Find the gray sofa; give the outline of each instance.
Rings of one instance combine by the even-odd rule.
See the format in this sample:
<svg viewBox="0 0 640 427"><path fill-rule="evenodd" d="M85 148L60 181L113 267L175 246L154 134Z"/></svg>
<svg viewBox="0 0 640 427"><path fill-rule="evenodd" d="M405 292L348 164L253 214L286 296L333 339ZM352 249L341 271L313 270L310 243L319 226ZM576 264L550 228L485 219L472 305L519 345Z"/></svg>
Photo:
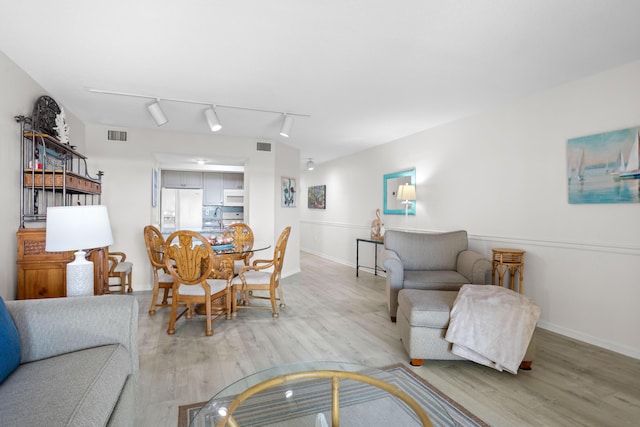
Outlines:
<svg viewBox="0 0 640 427"><path fill-rule="evenodd" d="M456 291L464 284L488 284L491 280L491 262L479 253L468 249L468 239L466 230L441 233L422 233L391 231L387 231L384 238L384 249L380 255L386 272L386 286L389 312L392 322L396 321L398 302L398 294L401 289L414 289Z"/></svg>
<svg viewBox="0 0 640 427"><path fill-rule="evenodd" d="M135 396L136 380L139 367L137 345L138 304L133 296L100 296L13 301L6 301L6 305L18 331L21 349L21 364L0 385L0 426L34 426L38 425L57 426L125 426L134 424Z"/></svg>

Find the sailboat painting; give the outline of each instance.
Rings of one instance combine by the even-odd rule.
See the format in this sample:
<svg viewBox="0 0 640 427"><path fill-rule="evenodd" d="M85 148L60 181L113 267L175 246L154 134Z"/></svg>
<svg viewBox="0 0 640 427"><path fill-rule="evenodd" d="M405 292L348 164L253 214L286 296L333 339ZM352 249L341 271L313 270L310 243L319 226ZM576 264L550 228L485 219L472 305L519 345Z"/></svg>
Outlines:
<svg viewBox="0 0 640 427"><path fill-rule="evenodd" d="M567 166L568 198L569 204L629 203L640 203L640 126L609 132L569 139L567 143Z"/></svg>

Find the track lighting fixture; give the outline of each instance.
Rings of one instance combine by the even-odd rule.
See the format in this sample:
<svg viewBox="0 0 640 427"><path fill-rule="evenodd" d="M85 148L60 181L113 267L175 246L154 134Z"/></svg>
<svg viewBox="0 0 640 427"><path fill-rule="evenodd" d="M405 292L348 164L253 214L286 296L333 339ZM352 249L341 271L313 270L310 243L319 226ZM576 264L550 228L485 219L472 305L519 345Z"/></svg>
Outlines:
<svg viewBox="0 0 640 427"><path fill-rule="evenodd" d="M311 158L309 158L308 162L306 164L307 170L310 171L314 170L315 166L315 164Z"/></svg>
<svg viewBox="0 0 640 427"><path fill-rule="evenodd" d="M289 137L290 132L293 124L293 118L285 112L283 115L283 120L280 132L280 135L284 137Z"/></svg>
<svg viewBox="0 0 640 427"><path fill-rule="evenodd" d="M216 132L220 130L222 126L219 120L214 106L213 106L209 108L207 108L204 112L204 114L211 130L212 132Z"/></svg>
<svg viewBox="0 0 640 427"><path fill-rule="evenodd" d="M156 99L155 102L147 106L148 110L152 116L157 125L161 126L168 122L168 120L163 111L159 103L160 99Z"/></svg>
<svg viewBox="0 0 640 427"><path fill-rule="evenodd" d="M217 109L221 108L279 114L283 116L283 119L280 131L280 135L288 138L293 124L293 116L306 117L310 117L310 115L291 112L284 112L272 110L217 104L212 104L209 102L204 102L193 100L155 97L142 94L128 93L89 88L88 91L95 93L148 99L155 100L152 104L146 106L157 125L161 126L168 122L168 120L161 108L159 100L179 103L196 104L208 106L204 111L205 118L212 132L218 131L223 128L217 114Z"/></svg>

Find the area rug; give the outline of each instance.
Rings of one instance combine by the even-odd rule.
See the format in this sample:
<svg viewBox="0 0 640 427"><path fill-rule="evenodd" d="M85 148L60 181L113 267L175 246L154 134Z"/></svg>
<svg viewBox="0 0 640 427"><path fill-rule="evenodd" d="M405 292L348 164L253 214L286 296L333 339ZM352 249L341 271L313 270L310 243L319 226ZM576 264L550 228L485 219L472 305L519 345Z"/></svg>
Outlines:
<svg viewBox="0 0 640 427"><path fill-rule="evenodd" d="M406 365L398 364L382 368L381 379L390 383L398 382L403 384L403 390L423 406L430 418L434 426L443 426L484 427L488 425L470 412L413 372ZM389 399L383 390L374 391L361 385L354 385L347 388L341 387L340 396L341 405L349 406L372 407L383 404L382 398ZM274 411L273 407L266 404L264 406L254 405L250 408L244 408L251 416L249 422L241 423L242 427L246 425L259 426L265 425L263 413L269 412L269 420L273 419ZM189 427L189 422L206 402L200 402L179 407L178 427ZM315 416L317 409L310 405L309 413L297 413L298 420ZM309 396L318 399L318 391L310 391ZM285 415L273 423L279 425L277 421L285 422ZM380 418L381 425L388 425ZM346 413L341 409L341 415Z"/></svg>

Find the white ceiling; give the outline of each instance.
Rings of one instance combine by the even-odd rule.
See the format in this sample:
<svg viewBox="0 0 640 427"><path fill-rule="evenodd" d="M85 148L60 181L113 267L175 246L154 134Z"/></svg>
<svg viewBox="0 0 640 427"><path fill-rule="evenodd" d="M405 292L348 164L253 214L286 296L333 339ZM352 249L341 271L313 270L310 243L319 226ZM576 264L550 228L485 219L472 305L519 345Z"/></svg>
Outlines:
<svg viewBox="0 0 640 427"><path fill-rule="evenodd" d="M309 156L319 163L446 123L496 105L611 68L640 58L640 0L272 0L111 0L102 2L81 0L0 0L0 49L29 74L59 102L85 122L124 128L157 128L145 107L149 100L91 93L88 88L305 114L312 117L297 117L289 139L279 136L281 115L221 108L217 111L223 126L220 134L255 138L259 141L281 141L300 149L303 165ZM161 102L169 121L161 130L209 133L200 105Z"/></svg>

